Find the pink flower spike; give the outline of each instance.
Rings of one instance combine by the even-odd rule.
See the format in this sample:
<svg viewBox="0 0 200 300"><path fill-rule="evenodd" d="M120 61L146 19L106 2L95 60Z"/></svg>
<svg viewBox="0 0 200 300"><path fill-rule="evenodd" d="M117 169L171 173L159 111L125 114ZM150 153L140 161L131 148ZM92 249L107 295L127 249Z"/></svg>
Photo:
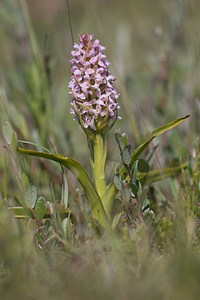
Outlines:
<svg viewBox="0 0 200 300"><path fill-rule="evenodd" d="M75 100L76 109L71 109L71 113L76 115L76 119L82 118L80 124L87 130L91 129L95 131L99 129L100 130L106 126L105 119L105 115L106 117L107 122L113 121L113 117L118 114L119 106L117 102L119 95L113 85L115 78L111 75L108 66L111 64L106 60L106 56L104 53L105 47L101 46L98 39L93 40L93 35L84 34L80 34L79 38L80 38L79 44L75 43L74 46L74 50L71 52L73 57L70 61L71 65L71 74L72 72L71 80L69 84L70 91L69 94L73 97L71 102L72 106ZM100 125L103 124L103 127Z"/></svg>

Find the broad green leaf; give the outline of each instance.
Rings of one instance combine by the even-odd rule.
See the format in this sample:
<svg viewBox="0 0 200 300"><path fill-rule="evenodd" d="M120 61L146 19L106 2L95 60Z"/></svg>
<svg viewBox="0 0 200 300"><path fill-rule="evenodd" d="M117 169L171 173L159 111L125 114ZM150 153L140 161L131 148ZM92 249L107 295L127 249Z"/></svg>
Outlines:
<svg viewBox="0 0 200 300"><path fill-rule="evenodd" d="M130 200L131 196L131 190L129 188L125 187L123 189L123 200L127 202Z"/></svg>
<svg viewBox="0 0 200 300"><path fill-rule="evenodd" d="M137 160L142 153L147 147L153 139L165 132L175 127L180 124L186 119L190 116L188 115L181 118L175 120L160 127L151 133L151 134L144 143L137 148L132 154L131 159L131 164L136 160ZM103 203L106 211L108 215L110 215L111 211L114 201L116 195L118 191L115 186L113 182L107 186L107 187L104 198L103 199ZM123 167L119 170L123 180L127 175L127 170L125 166L122 166Z"/></svg>
<svg viewBox="0 0 200 300"><path fill-rule="evenodd" d="M129 188L130 187L133 194L136 195L137 195L138 190L138 186L134 183L130 182L129 184Z"/></svg>
<svg viewBox="0 0 200 300"><path fill-rule="evenodd" d="M26 174L27 173L22 172L21 178L24 186L26 189L28 187L30 183L29 184L29 180Z"/></svg>
<svg viewBox="0 0 200 300"><path fill-rule="evenodd" d="M130 145L126 145L123 150L122 155L122 160L125 165L129 165L131 161L131 147Z"/></svg>
<svg viewBox="0 0 200 300"><path fill-rule="evenodd" d="M128 143L128 138L126 134L126 133L123 132L122 135L124 142L125 147Z"/></svg>
<svg viewBox="0 0 200 300"><path fill-rule="evenodd" d="M3 126L2 130L3 136L7 144L10 145L12 144L13 136L13 130L9 122L5 122L5 124Z"/></svg>
<svg viewBox="0 0 200 300"><path fill-rule="evenodd" d="M28 186L25 192L25 202L27 207L30 208L34 208L37 198L37 190L35 186L33 185L29 185L31 186Z"/></svg>
<svg viewBox="0 0 200 300"><path fill-rule="evenodd" d="M46 213L46 202L45 198L41 196L41 197L38 198L36 204L34 208L34 212L38 220L41 221L44 217Z"/></svg>
<svg viewBox="0 0 200 300"><path fill-rule="evenodd" d="M108 217L105 211L100 198L89 176L86 171L81 164L72 158L63 156L64 155L41 152L19 148L18 147L18 151L23 154L35 156L44 158L55 161L61 164L73 172L82 186L84 190L89 202L91 206L93 217L98 220L101 225L101 226L105 228L110 222Z"/></svg>
<svg viewBox="0 0 200 300"><path fill-rule="evenodd" d="M115 187L119 190L123 189L122 188L122 179L120 174L115 174L114 179L114 181Z"/></svg>

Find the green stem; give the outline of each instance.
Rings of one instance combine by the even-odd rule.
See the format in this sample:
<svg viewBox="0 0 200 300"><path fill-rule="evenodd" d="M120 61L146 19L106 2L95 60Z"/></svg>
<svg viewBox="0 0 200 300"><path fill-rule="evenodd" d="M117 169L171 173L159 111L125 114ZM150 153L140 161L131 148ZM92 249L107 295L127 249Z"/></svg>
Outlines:
<svg viewBox="0 0 200 300"><path fill-rule="evenodd" d="M93 142L93 159L91 159L91 161L93 177L96 189L99 195L101 200L102 200L106 189L106 185L105 168L107 153L107 139L108 133L106 132L102 132L104 133L98 133L95 135L95 139Z"/></svg>

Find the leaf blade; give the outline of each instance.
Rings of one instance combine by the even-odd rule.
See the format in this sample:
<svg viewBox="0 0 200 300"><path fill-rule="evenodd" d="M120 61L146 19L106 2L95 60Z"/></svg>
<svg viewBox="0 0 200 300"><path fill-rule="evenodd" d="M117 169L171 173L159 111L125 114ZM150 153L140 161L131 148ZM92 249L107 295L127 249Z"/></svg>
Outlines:
<svg viewBox="0 0 200 300"><path fill-rule="evenodd" d="M92 211L93 217L97 219L104 228L110 223L109 219L106 213L100 198L94 187L92 182L88 174L81 164L77 161L70 157L66 157L60 154L56 154L41 152L39 152L31 150L27 150L22 148L18 148L18 151L23 154L39 157L40 157L58 162L73 172L82 186L87 196L92 209Z"/></svg>
<svg viewBox="0 0 200 300"><path fill-rule="evenodd" d="M38 220L41 221L44 217L46 213L46 202L44 197L40 196L37 200L36 204L34 208L34 212Z"/></svg>
<svg viewBox="0 0 200 300"><path fill-rule="evenodd" d="M29 185L26 190L25 193L25 203L28 208L34 208L35 204L36 204L37 196L37 190L35 186L33 185Z"/></svg>

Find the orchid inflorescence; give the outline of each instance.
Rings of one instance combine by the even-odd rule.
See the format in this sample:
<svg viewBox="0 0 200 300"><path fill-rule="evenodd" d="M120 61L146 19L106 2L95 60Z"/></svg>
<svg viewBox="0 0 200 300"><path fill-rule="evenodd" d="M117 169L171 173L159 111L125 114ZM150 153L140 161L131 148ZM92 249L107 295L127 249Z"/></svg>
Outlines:
<svg viewBox="0 0 200 300"><path fill-rule="evenodd" d="M120 107L117 101L119 94L113 86L115 78L111 75L108 66L111 64L106 60L106 56L104 53L105 47L100 45L98 39L93 41L93 35L89 35L87 34L80 34L79 38L80 40L79 44L74 43L74 50L70 53L74 56L70 61L72 66L71 69L72 76L69 84L70 92L69 92L72 97L71 103L73 106L71 113L76 115L74 119L78 119L80 124L84 130L88 129L92 129L96 131L105 128L111 119L114 123L118 118L118 111Z"/></svg>

